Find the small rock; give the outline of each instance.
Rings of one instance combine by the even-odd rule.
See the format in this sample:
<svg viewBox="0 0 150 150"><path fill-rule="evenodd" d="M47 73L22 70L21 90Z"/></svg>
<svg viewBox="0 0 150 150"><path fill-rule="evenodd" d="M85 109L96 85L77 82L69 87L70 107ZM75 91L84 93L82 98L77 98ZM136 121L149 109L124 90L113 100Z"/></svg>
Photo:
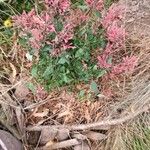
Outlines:
<svg viewBox="0 0 150 150"><path fill-rule="evenodd" d="M46 127L42 129L41 133L40 144L45 144L51 140L54 140L58 132L58 130L54 128L48 127Z"/></svg>
<svg viewBox="0 0 150 150"><path fill-rule="evenodd" d="M40 132L38 131L31 131L27 134L28 136L27 135L28 139L27 139L29 144L35 146L36 146L39 140L40 136Z"/></svg>
<svg viewBox="0 0 150 150"><path fill-rule="evenodd" d="M69 137L69 130L67 129L60 129L59 131L58 129L57 140L59 141L63 141L68 139Z"/></svg>
<svg viewBox="0 0 150 150"><path fill-rule="evenodd" d="M18 140L12 135L10 133L3 130L0 130L0 150L7 150L5 149L10 150L23 150L23 147L20 141Z"/></svg>

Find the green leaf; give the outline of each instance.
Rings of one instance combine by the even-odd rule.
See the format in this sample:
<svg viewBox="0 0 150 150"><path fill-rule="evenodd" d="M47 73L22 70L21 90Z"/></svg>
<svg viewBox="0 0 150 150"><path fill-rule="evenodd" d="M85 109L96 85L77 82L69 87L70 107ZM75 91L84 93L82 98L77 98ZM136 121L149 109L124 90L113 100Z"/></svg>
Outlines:
<svg viewBox="0 0 150 150"><path fill-rule="evenodd" d="M101 15L100 11L95 10L94 13L95 16L99 18L101 17Z"/></svg>
<svg viewBox="0 0 150 150"><path fill-rule="evenodd" d="M67 77L66 73L65 75L64 73L62 77L64 78L62 78L65 83L69 83L70 81L71 80Z"/></svg>
<svg viewBox="0 0 150 150"><path fill-rule="evenodd" d="M97 70L98 68L98 66L96 65L94 65L93 70Z"/></svg>
<svg viewBox="0 0 150 150"><path fill-rule="evenodd" d="M103 38L101 38L100 41L101 48L105 49L103 48L105 48L107 43L105 39Z"/></svg>
<svg viewBox="0 0 150 150"><path fill-rule="evenodd" d="M99 92L99 90L96 82L94 81L92 81L90 87L91 91L95 93L97 95Z"/></svg>
<svg viewBox="0 0 150 150"><path fill-rule="evenodd" d="M61 57L58 62L58 64L63 64L68 63L68 61L65 57Z"/></svg>
<svg viewBox="0 0 150 150"><path fill-rule="evenodd" d="M57 32L60 32L63 28L63 24L60 20L56 19L54 20L55 26L55 28Z"/></svg>
<svg viewBox="0 0 150 150"><path fill-rule="evenodd" d="M53 69L51 65L47 67L43 74L43 76L46 80L47 79L49 78L49 74L50 76L53 72Z"/></svg>
<svg viewBox="0 0 150 150"><path fill-rule="evenodd" d="M103 76L103 75L107 73L107 71L106 70L102 70L98 75L97 78L99 78Z"/></svg>
<svg viewBox="0 0 150 150"><path fill-rule="evenodd" d="M88 9L89 9L89 7L85 5L78 5L77 7L82 10L84 11Z"/></svg>
<svg viewBox="0 0 150 150"><path fill-rule="evenodd" d="M80 48L77 52L76 50L75 57L75 58L79 58L77 57L81 58L84 54L84 50Z"/></svg>
<svg viewBox="0 0 150 150"><path fill-rule="evenodd" d="M108 8L112 5L111 4L116 0L105 0L105 7Z"/></svg>
<svg viewBox="0 0 150 150"><path fill-rule="evenodd" d="M24 38L19 38L19 44L20 44L24 47L26 47L27 43L27 39L28 41L27 37L22 37Z"/></svg>
<svg viewBox="0 0 150 150"><path fill-rule="evenodd" d="M42 52L48 52L52 51L52 47L50 45L46 45L42 48Z"/></svg>
<svg viewBox="0 0 150 150"><path fill-rule="evenodd" d="M112 57L109 57L107 61L109 63L107 64L112 64Z"/></svg>
<svg viewBox="0 0 150 150"><path fill-rule="evenodd" d="M36 86L32 83L30 82L26 84L27 88L33 92L34 94L36 90Z"/></svg>
<svg viewBox="0 0 150 150"><path fill-rule="evenodd" d="M83 98L85 94L85 90L81 90L79 93L79 98Z"/></svg>
<svg viewBox="0 0 150 150"><path fill-rule="evenodd" d="M38 75L38 70L37 66L33 66L31 71L31 75L36 78Z"/></svg>

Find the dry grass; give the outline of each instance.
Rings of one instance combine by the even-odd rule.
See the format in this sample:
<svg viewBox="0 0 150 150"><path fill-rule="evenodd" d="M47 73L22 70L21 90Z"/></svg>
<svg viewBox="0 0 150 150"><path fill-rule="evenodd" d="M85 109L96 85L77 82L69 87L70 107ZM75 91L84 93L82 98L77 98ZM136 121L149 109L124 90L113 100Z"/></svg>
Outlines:
<svg viewBox="0 0 150 150"><path fill-rule="evenodd" d="M10 69L9 72L10 76L7 80L11 80L12 75L14 76L16 81L12 83L9 81L9 84L1 84L1 104L3 109L6 108L17 109L21 109L25 116L24 120L22 120L24 123L22 127L19 125L19 128L23 128L25 126L29 124L35 125L39 125L43 124L48 125L73 124L77 124L88 123L92 122L99 121L103 118L109 125L116 119L115 126L112 123L112 128L108 131L107 140L101 143L96 143L97 147L92 149L115 150L145 150L149 148L149 139L150 141L149 132L150 121L149 115L149 111L145 111L142 109L150 104L150 89L149 74L150 64L149 66L150 58L150 50L148 44L150 39L141 40L136 38L129 43L130 47L136 51L133 52L138 53L139 59L139 64L134 73L130 78L125 77L123 81L112 81L109 83L114 89L116 93L117 97L113 100L104 99L100 101L90 101L87 99L81 102L76 100L76 95L73 93L66 93L66 90L60 91L63 93L56 92L50 93L48 97L45 100L39 99L35 96L31 94L31 97L35 100L27 102L28 103L24 104L17 97L13 97L8 96L7 92L14 88L16 88L18 84L22 83L23 79L21 78L17 82L16 74L13 67L9 65ZM49 113L43 118L37 116L46 109L50 109ZM9 130L15 135L17 132L10 128ZM7 115L6 117L13 117L17 114L11 114L11 116ZM82 128L80 125L78 126L73 126L77 129ZM129 116L129 120L128 118L124 120L125 116ZM118 123L118 119L122 119ZM16 120L20 124L20 120ZM22 75L18 76L22 78ZM22 64L22 68L24 67ZM28 112L25 111L28 110Z"/></svg>
<svg viewBox="0 0 150 150"><path fill-rule="evenodd" d="M10 124L17 125L18 129L17 130L21 130L28 125L51 125L78 124L86 123L99 122L103 119L110 123L112 119L123 119L127 116L131 116L131 118L124 120L120 122L116 122L115 127L113 123L113 125L107 134L107 140L100 143L96 143L92 150L148 150L150 146L150 114L149 110L143 112L143 108L149 106L150 102L150 74L149 76L150 68L150 40L148 37L144 37L143 36L141 40L138 35L133 34L129 36L131 40L127 40L127 48L131 50L133 53L138 54L139 60L139 64L132 76L126 76L122 78L118 78L118 80L111 81L106 85L114 89L115 97L108 99L104 98L97 101L90 101L87 97L82 101L78 101L77 95L74 93L67 93L66 90L56 91L48 94L47 98L42 99L37 95L33 95L30 91L25 99L26 100L21 100L13 94L9 94L7 93L18 86L18 85L31 80L27 72L28 67L25 67L31 64L26 63L25 56L21 49L15 49L15 40L13 47L9 47L9 51L6 51L7 48L3 46L0 47L1 53L1 73L0 96L1 111L4 111L5 120L0 120L0 122L5 121L8 123L7 127L16 137L20 138L16 129L10 127ZM41 111L42 112L47 109L50 111L44 117L40 117L37 115L42 115ZM20 113L16 114L16 110L20 110L24 118L20 119ZM9 122L8 119L15 117L15 121ZM25 140L22 141L26 144ZM15 110L15 113L11 110ZM6 110L10 110L7 113ZM138 114L133 117L134 114ZM78 130L78 126L74 126L77 127Z"/></svg>
<svg viewBox="0 0 150 150"><path fill-rule="evenodd" d="M125 82L126 88L123 89L129 89L124 92L128 95L124 96L123 97L123 101L119 101L117 105L113 107L113 114L118 110L122 110L121 116L125 114L130 114L131 112L135 112L144 108L142 107L150 104L150 80L149 82L150 76L149 77L150 67L150 42L149 38L145 37L146 38L141 39L133 34L131 37L132 40L131 43L127 43L131 46L132 50L137 50L134 52L138 51L139 60L139 64L134 73L133 77L129 79L129 83ZM115 126L109 131L108 136L106 143L101 146L99 146L99 149L110 150L146 150L150 149L150 135L149 137L150 131L150 119L149 114L150 116L149 108L147 111L142 113L131 120L126 122L125 124L121 124L117 126Z"/></svg>
<svg viewBox="0 0 150 150"><path fill-rule="evenodd" d="M109 132L108 137L108 138L105 144L106 144L103 148L106 150L142 150L148 150L150 146L150 139L149 132L150 134L150 129L148 128L150 120L149 120L150 118L148 117L149 113L142 113L144 114L140 115L131 121L123 125L119 125L114 128Z"/></svg>
<svg viewBox="0 0 150 150"><path fill-rule="evenodd" d="M103 116L103 122L101 119L96 123L81 125L67 126L63 126L58 124L58 127L67 128L73 130L83 130L107 125L111 126L107 133L107 139L101 142L93 143L92 150L145 150L149 149L150 137L149 135L150 131L150 120L149 116L150 114L149 110L150 106L150 90L149 71L150 67L148 63L150 62L150 50L147 44L149 43L148 39L144 39L141 41L140 39L130 42L132 43L131 48L135 50L139 57L139 64L134 73L134 74L122 82L119 82L119 84L113 84L117 82L112 80L111 85L115 91L118 96L115 101L108 105L104 103L105 109L100 111L104 111L108 110L107 115ZM84 113L85 107L81 104L77 110L78 112L81 111L81 105ZM34 127L29 130L34 130L38 129L38 130L42 128L42 126ZM91 111L95 113L89 117L94 118L97 114L97 112ZM82 114L79 114L78 117L86 117ZM76 108L75 105L71 105L71 109ZM90 110L91 104L86 109ZM75 104L72 100L71 102L73 104ZM119 90L117 89L122 88Z"/></svg>

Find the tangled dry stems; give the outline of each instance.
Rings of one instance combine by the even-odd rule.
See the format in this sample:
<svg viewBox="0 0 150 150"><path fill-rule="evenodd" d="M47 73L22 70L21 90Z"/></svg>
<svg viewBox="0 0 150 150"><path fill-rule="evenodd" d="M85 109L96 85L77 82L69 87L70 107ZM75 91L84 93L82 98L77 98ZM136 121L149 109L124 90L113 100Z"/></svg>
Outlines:
<svg viewBox="0 0 150 150"><path fill-rule="evenodd" d="M84 124L69 126L70 125L65 125L53 126L57 130L66 128L70 130L86 130L95 129L98 127L99 129L110 126L112 127L109 131L109 127L108 129L108 133L106 143L97 144L97 149L102 149L109 150L110 148L114 150L120 150L120 149L124 150L128 149L131 150L134 148L140 149L142 147L139 147L138 142L142 142L144 141L146 149L147 147L148 149L149 138L144 133L149 131L145 130L147 131L143 131L148 128L150 124L149 116L150 102L150 87L149 76L150 64L149 66L150 58L150 50L147 44L150 41L146 41L147 39L144 42L146 42L143 47L143 39L141 44L139 41L137 45L135 43L134 48L135 48L139 49L140 46L141 50L140 48L139 60L139 66L137 67L133 76L130 80L130 85L132 85L132 89L130 86L129 94L127 95L123 98L119 102L114 104L113 108L109 116L105 117L103 121L99 121L95 123ZM26 129L33 131L39 131L43 129L41 128L49 128L49 130L52 126L34 126L30 127ZM121 110L121 113L118 113L118 110ZM126 86L128 86L128 83L126 83ZM136 138L138 139L136 142ZM142 141L137 141L140 140Z"/></svg>
<svg viewBox="0 0 150 150"><path fill-rule="evenodd" d="M116 127L109 131L108 138L105 149L109 149L109 144L113 142L113 150L117 150L119 144L124 150L127 148L124 144L124 139L123 133L124 128L126 133L135 132L136 134L137 122L141 125L141 120L145 120L145 116L149 116L150 100L150 84L149 80L150 62L150 41L147 37L142 40L137 38L133 36L132 39L132 43L134 43L132 48L138 53L139 59L139 65L136 69L133 75L129 81L131 82L124 84L127 86L125 89L129 88L130 90L126 92L126 96L122 98L119 102L115 102L112 108L111 107L112 111L109 114L109 116L106 116L101 122L101 120L95 123L82 124L74 125L62 125L50 126L52 125L46 126L32 126L27 128L28 131L37 131L42 130L42 128L46 127L50 128L53 127L59 130L60 129L64 129L66 128L70 130L87 130L94 129L98 127L99 129L104 127L107 126L114 126ZM20 106L13 105L5 100L2 96L3 95L5 95L8 91L16 86L16 84L11 86L12 85L5 85L1 84L0 86L2 87L0 90L1 95L0 100L0 103L4 105L10 106L15 109L16 109ZM32 109L38 106L42 105L48 101L52 97L48 97L45 101L41 102L28 106L23 109ZM143 123L147 126L149 126L149 120L146 120L148 121ZM128 135L127 140L131 138L131 143L132 141L132 135ZM115 134L115 140L111 140L114 136ZM118 110L121 110L121 113L118 113ZM128 87L128 84L132 86ZM127 130L131 128L131 131ZM124 125L122 127L122 124L126 124ZM138 119L138 121L134 120ZM131 125L132 123L132 127L130 127ZM119 141L120 143L116 142ZM143 116L144 113L144 118ZM129 128L128 126L129 123Z"/></svg>
<svg viewBox="0 0 150 150"><path fill-rule="evenodd" d="M127 105L127 107L128 108L124 109L124 113L120 118L116 119L104 119L104 121L100 121L95 123L91 123L84 125L75 125L71 126L67 125L54 126L57 128L66 128L70 130L85 130L97 128L97 127L110 126L121 124L136 117L140 114L148 110L150 107L149 102L150 104L150 96L149 98L150 92L150 84L148 83L140 85L141 86L139 89L139 86L126 98L120 106L120 108L123 108L122 105ZM38 126L36 127L27 128L30 130L42 130L43 126Z"/></svg>

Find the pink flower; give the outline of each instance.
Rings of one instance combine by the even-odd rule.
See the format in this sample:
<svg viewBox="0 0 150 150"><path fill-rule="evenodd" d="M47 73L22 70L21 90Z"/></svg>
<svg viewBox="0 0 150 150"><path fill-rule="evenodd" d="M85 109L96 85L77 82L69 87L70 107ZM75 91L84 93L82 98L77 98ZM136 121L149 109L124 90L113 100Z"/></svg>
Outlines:
<svg viewBox="0 0 150 150"><path fill-rule="evenodd" d="M73 38L73 26L72 25L68 23L68 24L64 26L63 30L58 34L58 38L60 41L64 41L66 43Z"/></svg>
<svg viewBox="0 0 150 150"><path fill-rule="evenodd" d="M52 21L52 18L47 12L43 11L42 13L38 15L36 14L34 9L33 9L28 13L27 13L24 11L21 15L17 15L13 17L14 25L15 26L16 26L21 30L20 34L21 32L20 36L24 35L25 36L30 35L29 40L29 44L33 49L37 49L39 50L41 48L42 44L46 38L47 35L51 32L55 32L55 30L54 26L51 21Z"/></svg>
<svg viewBox="0 0 150 150"><path fill-rule="evenodd" d="M124 7L117 4L114 4L109 8L108 12L102 21L102 24L105 29L109 27L113 22L121 19L123 15L124 11Z"/></svg>
<svg viewBox="0 0 150 150"><path fill-rule="evenodd" d="M120 74L124 72L129 68L132 68L127 65L126 67L126 63L122 62L122 63L117 65L108 63L108 59L109 59L111 55L112 59L114 57L114 53L118 52L122 47L124 44L126 34L125 33L125 28L120 26L122 15L124 12L124 8L121 6L117 4L113 4L109 9L108 12L102 21L102 24L106 31L106 37L108 41L108 43L106 47L101 56L98 57L98 65L102 68L108 69L109 68L111 72L111 76L113 74ZM128 57L127 61L128 63L130 59Z"/></svg>
<svg viewBox="0 0 150 150"><path fill-rule="evenodd" d="M43 19L45 23L47 23L51 22L52 18L53 18L51 14L49 13L48 15L48 12L44 11L40 13L42 14L40 15L42 19L42 21Z"/></svg>
<svg viewBox="0 0 150 150"><path fill-rule="evenodd" d="M45 0L45 2L49 7L53 6L54 8L55 4L56 6L57 0Z"/></svg>
<svg viewBox="0 0 150 150"><path fill-rule="evenodd" d="M100 11L101 10L102 10L104 3L103 5L103 0L96 0L98 1L90 0L86 0L86 4L90 7L96 8L95 9Z"/></svg>
<svg viewBox="0 0 150 150"><path fill-rule="evenodd" d="M33 38L34 36L34 39L38 42L42 41L43 40L43 36L41 32L39 31L41 30L36 29L32 29L31 32Z"/></svg>
<svg viewBox="0 0 150 150"><path fill-rule="evenodd" d="M129 73L133 71L134 71L134 70L137 65L138 60L136 56L129 56L131 57L125 56L127 57L124 57L122 62L121 63L116 65L112 68L111 75L116 75L124 73Z"/></svg>
<svg viewBox="0 0 150 150"><path fill-rule="evenodd" d="M112 65L107 62L109 57L109 55L104 53L105 54L101 54L103 55L97 57L98 60L98 64L100 68L104 68L107 69L111 67L111 66Z"/></svg>
<svg viewBox="0 0 150 150"><path fill-rule="evenodd" d="M125 29L123 27L119 27L116 23L114 23L109 27L108 28L106 32L107 36L107 37L110 42L122 44L125 38Z"/></svg>
<svg viewBox="0 0 150 150"><path fill-rule="evenodd" d="M69 10L70 5L70 1L68 0L60 0L58 4L59 8L58 6L59 10L59 12L62 13L67 12L65 11Z"/></svg>
<svg viewBox="0 0 150 150"><path fill-rule="evenodd" d="M93 5L93 0L86 0L86 2L89 6Z"/></svg>
<svg viewBox="0 0 150 150"><path fill-rule="evenodd" d="M73 47L71 43L63 43L62 46L63 51L65 51L69 49L74 49L75 48L74 45Z"/></svg>
<svg viewBox="0 0 150 150"><path fill-rule="evenodd" d="M33 21L33 17L35 14L35 12L33 8L28 14L24 11L23 12L21 15L17 15L12 17L12 18L14 22L14 26L20 27L25 29L24 30L32 27L31 21L32 22Z"/></svg>
<svg viewBox="0 0 150 150"><path fill-rule="evenodd" d="M98 65L100 68L104 68L107 69L111 67L113 65L109 63L108 64L108 60L110 56L113 52L113 45L109 43L108 43L102 55L101 55L97 57L98 61Z"/></svg>
<svg viewBox="0 0 150 150"><path fill-rule="evenodd" d="M41 46L37 41L32 38L30 38L29 41L29 43L33 49L38 50L42 47ZM37 51L36 52L37 54Z"/></svg>
<svg viewBox="0 0 150 150"><path fill-rule="evenodd" d="M106 55L109 55L113 53L113 45L108 42L104 51L106 53L108 54Z"/></svg>
<svg viewBox="0 0 150 150"><path fill-rule="evenodd" d="M108 58L104 55L100 55L102 56L98 56L97 60L98 58L98 66L99 64L100 68L104 68L107 69L111 67L111 65L106 62L107 59L105 58Z"/></svg>
<svg viewBox="0 0 150 150"><path fill-rule="evenodd" d="M45 0L46 5L48 5L48 7L53 7L54 10L58 10L59 13L62 14L68 10L69 10L70 6L70 0Z"/></svg>
<svg viewBox="0 0 150 150"><path fill-rule="evenodd" d="M74 36L73 31L73 25L69 24L66 24L63 29L62 31L58 32L54 40L52 40L53 50L53 55L58 55L64 51L68 50L69 49L73 49L74 47L70 41L73 37ZM56 51L58 52L55 52Z"/></svg>
<svg viewBox="0 0 150 150"><path fill-rule="evenodd" d="M70 15L66 15L65 18L66 22L70 23L70 25L71 23L73 27L76 27L81 25L85 22L89 20L89 18L90 14L86 13L83 11L79 9L76 9L72 11L71 9L70 13L69 11Z"/></svg>

